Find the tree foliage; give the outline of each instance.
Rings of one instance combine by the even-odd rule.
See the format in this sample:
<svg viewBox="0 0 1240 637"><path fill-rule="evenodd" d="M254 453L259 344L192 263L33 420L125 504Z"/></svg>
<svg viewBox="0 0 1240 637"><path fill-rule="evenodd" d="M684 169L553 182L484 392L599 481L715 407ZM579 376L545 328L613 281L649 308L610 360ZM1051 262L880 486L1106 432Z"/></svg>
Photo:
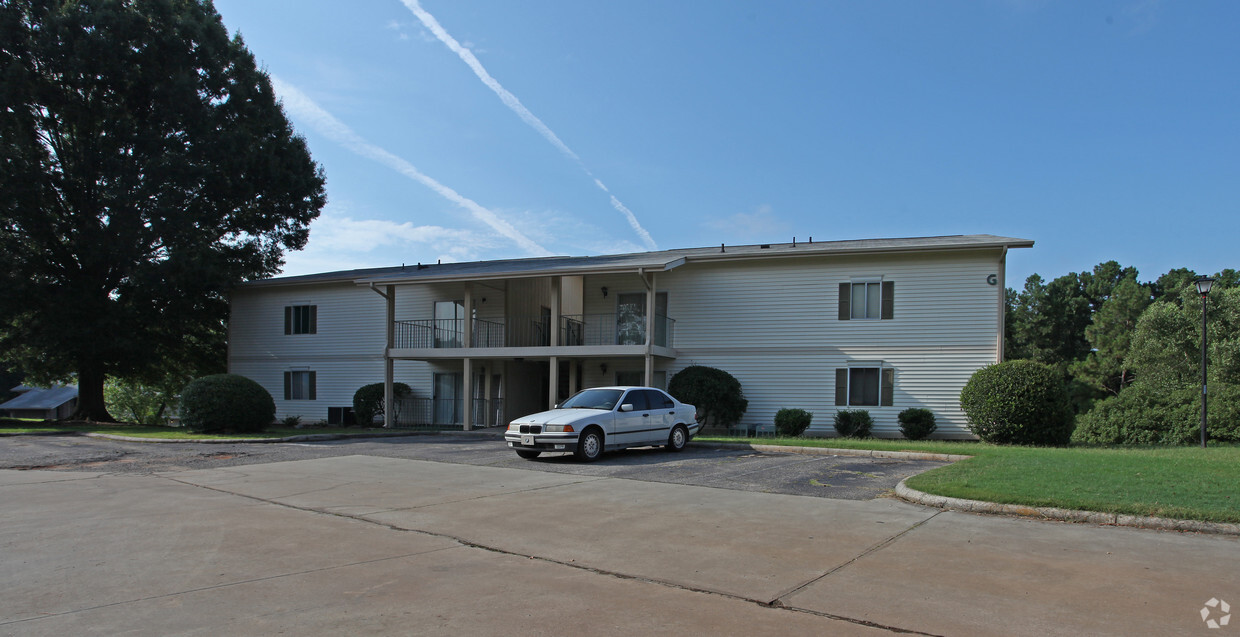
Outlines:
<svg viewBox="0 0 1240 637"><path fill-rule="evenodd" d="M747 409L749 401L744 398L740 382L725 370L699 365L691 365L674 375L669 382L668 392L681 401L695 406L704 426L730 427L736 424Z"/></svg>
<svg viewBox="0 0 1240 637"><path fill-rule="evenodd" d="M1128 363L1138 371L1141 382L1153 388L1167 391L1201 385L1201 300L1194 287L1185 287L1176 301L1165 300L1152 304L1141 317L1134 332ZM1240 287L1215 287L1207 297L1207 369L1209 383L1213 385L1240 385Z"/></svg>
<svg viewBox="0 0 1240 637"><path fill-rule="evenodd" d="M324 178L277 102L269 81L239 37L230 38L209 0L16 0L0 3L0 273L0 352L37 380L78 376L80 417L109 420L102 394L105 375L148 380L162 376L168 360L210 367L221 361L228 288L241 281L277 273L285 250L304 247L310 223L324 204Z"/></svg>
<svg viewBox="0 0 1240 637"><path fill-rule="evenodd" d="M1115 285L1108 299L1094 312L1090 325L1085 328L1084 334L1091 348L1085 359L1071 364L1071 372L1075 378L1102 392L1115 395L1132 383L1134 376L1133 370L1126 364L1133 334L1139 318L1151 302L1151 292L1148 287L1137 282L1135 274L1130 278L1125 278Z"/></svg>

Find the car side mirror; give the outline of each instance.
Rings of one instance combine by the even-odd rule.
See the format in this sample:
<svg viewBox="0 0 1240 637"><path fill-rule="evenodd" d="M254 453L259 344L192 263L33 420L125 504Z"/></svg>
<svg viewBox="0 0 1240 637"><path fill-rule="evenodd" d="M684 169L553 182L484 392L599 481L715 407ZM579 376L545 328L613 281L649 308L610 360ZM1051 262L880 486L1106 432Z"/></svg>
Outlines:
<svg viewBox="0 0 1240 637"><path fill-rule="evenodd" d="M629 403L625 403L620 406L619 411L624 412L629 412L634 410L633 404Z"/></svg>

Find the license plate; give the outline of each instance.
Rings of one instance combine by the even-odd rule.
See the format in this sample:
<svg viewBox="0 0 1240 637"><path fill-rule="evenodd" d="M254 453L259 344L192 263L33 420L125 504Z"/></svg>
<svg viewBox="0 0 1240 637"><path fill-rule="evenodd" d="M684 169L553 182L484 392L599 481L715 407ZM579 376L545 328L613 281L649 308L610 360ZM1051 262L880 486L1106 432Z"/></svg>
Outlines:
<svg viewBox="0 0 1240 637"><path fill-rule="evenodd" d="M523 435L521 438L521 444L524 446L531 446L535 445L534 435Z"/></svg>

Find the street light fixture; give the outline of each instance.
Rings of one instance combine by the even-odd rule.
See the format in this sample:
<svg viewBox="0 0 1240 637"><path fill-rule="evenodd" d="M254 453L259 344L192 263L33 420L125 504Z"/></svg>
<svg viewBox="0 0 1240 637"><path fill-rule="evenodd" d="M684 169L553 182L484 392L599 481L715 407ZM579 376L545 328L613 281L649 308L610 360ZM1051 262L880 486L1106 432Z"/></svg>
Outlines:
<svg viewBox="0 0 1240 637"><path fill-rule="evenodd" d="M1207 364L1207 324L1206 320L1207 310L1206 300L1215 279L1205 276L1201 276L1194 282L1202 300L1201 362L1202 382L1200 436L1202 449L1206 447L1207 437L1207 378L1206 374Z"/></svg>

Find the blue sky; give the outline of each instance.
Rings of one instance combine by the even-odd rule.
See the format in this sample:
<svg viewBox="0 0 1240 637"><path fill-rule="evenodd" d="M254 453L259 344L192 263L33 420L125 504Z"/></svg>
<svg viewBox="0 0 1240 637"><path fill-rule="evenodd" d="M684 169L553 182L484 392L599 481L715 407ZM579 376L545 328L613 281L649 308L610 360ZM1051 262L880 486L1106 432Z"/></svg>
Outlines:
<svg viewBox="0 0 1240 637"><path fill-rule="evenodd" d="M1019 288L1031 272L1050 278L1112 259L1138 267L1145 281L1177 266L1208 273L1240 265L1234 257L1240 206L1240 3L1229 0L1184 2L1004 0L905 2L440 0L324 1L215 0L229 31L240 34L273 79L291 120L327 174L329 201L304 252L288 254L287 275L360 267L562 254L581 255L728 244L983 233L1034 239L1036 247L1010 253L1007 286Z"/></svg>

